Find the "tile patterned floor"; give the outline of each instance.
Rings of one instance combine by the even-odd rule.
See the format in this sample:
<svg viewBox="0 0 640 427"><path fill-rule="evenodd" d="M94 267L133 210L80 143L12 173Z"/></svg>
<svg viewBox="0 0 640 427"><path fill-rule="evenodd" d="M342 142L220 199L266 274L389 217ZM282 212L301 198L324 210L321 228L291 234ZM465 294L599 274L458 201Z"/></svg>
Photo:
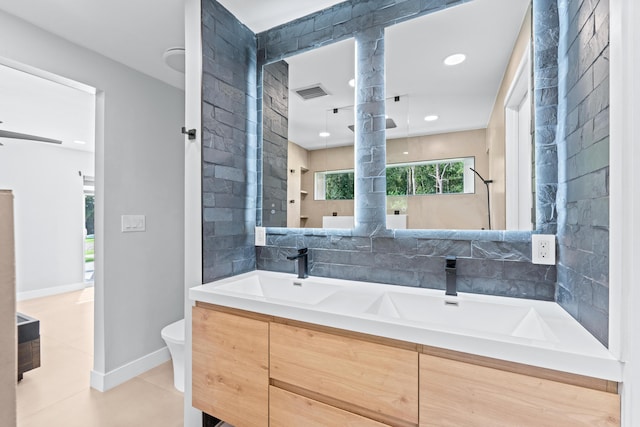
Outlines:
<svg viewBox="0 0 640 427"><path fill-rule="evenodd" d="M143 426L166 427L178 427L183 425L183 395L174 389L171 362L165 363L103 394L90 388L89 379L93 356L93 287L82 290L53 296L18 302L18 311L40 320L41 348L41 367L25 373L17 388L18 427L134 427Z"/></svg>

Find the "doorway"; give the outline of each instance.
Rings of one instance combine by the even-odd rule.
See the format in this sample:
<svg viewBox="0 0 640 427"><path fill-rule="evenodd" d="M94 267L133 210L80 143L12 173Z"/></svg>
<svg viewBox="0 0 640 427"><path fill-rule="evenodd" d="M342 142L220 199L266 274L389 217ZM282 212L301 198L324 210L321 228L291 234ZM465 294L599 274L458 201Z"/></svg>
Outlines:
<svg viewBox="0 0 640 427"><path fill-rule="evenodd" d="M532 177L533 153L531 111L531 91L530 72L531 68L530 49L527 48L521 60L515 76L505 100L505 163L506 230L532 230L535 222L533 210L534 188Z"/></svg>
<svg viewBox="0 0 640 427"><path fill-rule="evenodd" d="M6 130L0 149L0 188L12 189L14 193L16 268L18 311L40 320L40 367L24 374L24 378L18 385L18 418L22 420L50 403L49 398L67 396L86 383L93 362L94 304L92 283L85 280L86 227L93 216L92 209L94 201L96 96L95 89L3 58L0 64L0 129ZM53 384L66 384L66 392ZM46 137L46 142L29 136ZM10 131L20 135L11 138Z"/></svg>

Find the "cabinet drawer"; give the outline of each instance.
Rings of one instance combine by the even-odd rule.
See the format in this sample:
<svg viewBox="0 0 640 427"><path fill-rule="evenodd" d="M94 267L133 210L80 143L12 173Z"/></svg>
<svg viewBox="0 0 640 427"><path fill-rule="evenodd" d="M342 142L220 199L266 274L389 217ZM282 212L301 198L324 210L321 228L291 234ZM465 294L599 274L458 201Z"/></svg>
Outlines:
<svg viewBox="0 0 640 427"><path fill-rule="evenodd" d="M620 402L617 394L582 387L447 359L421 353L420 358L420 426L492 426L496 427L529 426L533 427L544 426L620 426Z"/></svg>
<svg viewBox="0 0 640 427"><path fill-rule="evenodd" d="M288 427L295 426L316 427L337 426L360 427L382 427L387 425L310 399L295 394L272 386L270 390L270 427Z"/></svg>
<svg viewBox="0 0 640 427"><path fill-rule="evenodd" d="M270 338L270 374L273 379L364 409L363 414L380 414L407 423L418 424L418 356L417 352L295 326L271 323Z"/></svg>
<svg viewBox="0 0 640 427"><path fill-rule="evenodd" d="M193 406L215 417L226 421L238 427L247 426L268 426L268 389L269 385L268 362L268 322L248 318L198 307L193 307L193 376Z"/></svg>

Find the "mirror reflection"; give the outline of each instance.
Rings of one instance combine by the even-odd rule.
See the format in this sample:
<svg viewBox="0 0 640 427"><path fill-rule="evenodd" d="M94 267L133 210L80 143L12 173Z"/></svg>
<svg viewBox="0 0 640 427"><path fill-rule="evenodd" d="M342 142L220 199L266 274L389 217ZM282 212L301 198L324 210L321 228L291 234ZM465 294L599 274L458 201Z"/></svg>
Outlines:
<svg viewBox="0 0 640 427"><path fill-rule="evenodd" d="M397 121L406 120L405 126L387 130L387 164L403 164L409 162L441 162L445 159L474 158L474 164L437 169L433 168L429 173L436 188L429 191L413 192L411 187L402 195L393 194L387 182L387 213L396 212L406 213L408 229L532 229L531 215L533 198L531 168L530 111L523 108L523 150L529 157L515 167L527 170L522 185L522 204L514 206L527 214L522 224L506 224L507 176L505 172L508 161L505 155L506 146L515 142L507 138L505 102L513 88L519 66L524 91L518 94L518 106L531 104L528 98L530 66L526 65L531 36L530 18L527 14L530 1L477 0L472 2L418 18L387 28L385 33L386 79L386 96L400 98L400 102L387 102L387 116ZM459 182L461 176L466 178L468 192L459 185L446 189L447 182Z"/></svg>
<svg viewBox="0 0 640 427"><path fill-rule="evenodd" d="M315 179L317 172L354 169L353 145L355 136L349 126L354 124L354 108L355 44L353 38L290 57L273 64L263 66L263 214L262 218L263 226L274 226L322 228L324 216L353 217L353 198L330 198L316 192ZM279 140L278 147L283 146L281 141L287 141L287 149L283 154L281 148L274 150L273 138ZM286 98L286 107L276 104L275 109L273 98ZM275 133L286 134L286 138L275 136ZM286 159L286 169L279 165ZM278 133L271 130L278 127Z"/></svg>
<svg viewBox="0 0 640 427"><path fill-rule="evenodd" d="M531 132L529 47L531 36L530 0L477 0L387 28L385 35L387 114L387 227L422 229L530 229L535 220L532 216L533 193ZM353 103L354 89L348 83L354 78L354 42L350 40L287 58L289 72L287 126L288 133L286 177L286 224L269 222L269 215L263 215L263 226L351 228L353 221L353 200L349 200L349 174L353 169ZM461 53L466 54L465 60L457 65L445 65L444 58ZM300 92L306 90L313 95L319 88L328 94L304 100Z"/></svg>

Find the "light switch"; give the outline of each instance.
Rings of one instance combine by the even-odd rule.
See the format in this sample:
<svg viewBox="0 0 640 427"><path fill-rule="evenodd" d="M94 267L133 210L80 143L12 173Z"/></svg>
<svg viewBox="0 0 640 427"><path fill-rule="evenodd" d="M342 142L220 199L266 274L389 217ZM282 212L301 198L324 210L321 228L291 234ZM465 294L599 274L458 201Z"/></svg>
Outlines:
<svg viewBox="0 0 640 427"><path fill-rule="evenodd" d="M145 215L122 215L121 220L122 232L144 232L146 229L146 224Z"/></svg>

